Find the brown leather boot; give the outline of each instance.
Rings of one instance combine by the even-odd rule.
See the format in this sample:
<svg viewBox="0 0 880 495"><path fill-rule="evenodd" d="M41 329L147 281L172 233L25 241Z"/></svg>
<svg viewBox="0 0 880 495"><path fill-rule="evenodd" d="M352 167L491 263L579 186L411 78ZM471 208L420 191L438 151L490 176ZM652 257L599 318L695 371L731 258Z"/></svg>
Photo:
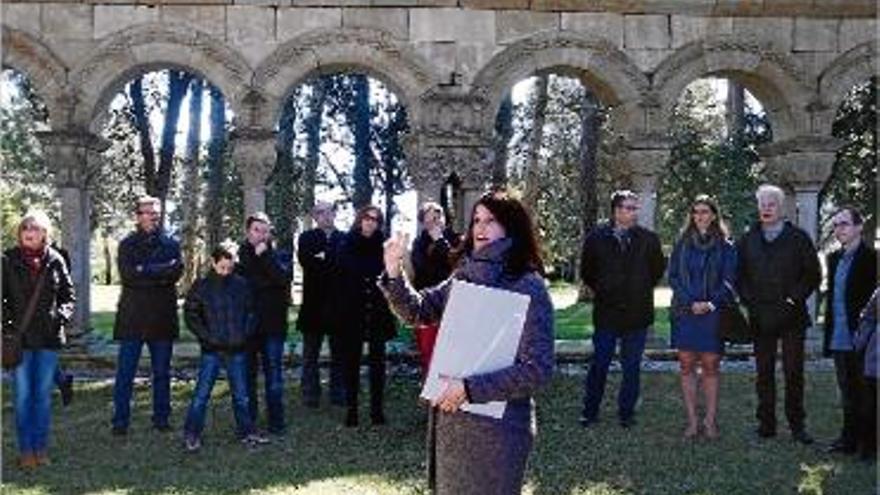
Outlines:
<svg viewBox="0 0 880 495"><path fill-rule="evenodd" d="M37 467L37 458L31 453L22 453L18 460L18 464L21 469L32 469Z"/></svg>

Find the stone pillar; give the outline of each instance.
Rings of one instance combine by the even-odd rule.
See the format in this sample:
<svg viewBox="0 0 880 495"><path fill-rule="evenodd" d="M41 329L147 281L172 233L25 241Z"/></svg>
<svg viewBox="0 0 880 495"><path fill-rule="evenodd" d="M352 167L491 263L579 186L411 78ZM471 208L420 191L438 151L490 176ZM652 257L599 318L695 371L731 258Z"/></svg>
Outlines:
<svg viewBox="0 0 880 495"><path fill-rule="evenodd" d="M60 231L60 244L69 254L71 263L70 272L75 289L76 301L76 310L69 333L73 335L87 331L90 327L90 240L91 236L90 215L89 171L100 166L100 153L110 144L98 136L82 129L63 129L65 130L41 132L37 135L44 149L44 155L51 169L55 170L55 181L61 203L61 225L57 226Z"/></svg>
<svg viewBox="0 0 880 495"><path fill-rule="evenodd" d="M277 157L275 145L276 141L275 132L267 129L253 128L247 128L234 131L232 138L233 148L233 158L242 178L244 191L244 212L246 216L259 211L265 211L265 184L275 165Z"/></svg>
<svg viewBox="0 0 880 495"><path fill-rule="evenodd" d="M669 149L661 147L648 148L631 146L628 152L628 157L631 168L633 185L640 197L641 209L639 216L639 224L651 230L655 230L656 220L657 188L658 175L668 160Z"/></svg>
<svg viewBox="0 0 880 495"><path fill-rule="evenodd" d="M760 153L768 169L768 175L778 182L784 187L794 191L794 198L787 199L794 202L795 214L794 219L799 227L805 230L815 244L819 233L819 193L831 174L837 151L844 143L839 139L825 136L799 136L788 140L769 144L760 149ZM808 300L809 311L814 322L817 315L817 293ZM817 325L807 333L810 339L822 339Z"/></svg>

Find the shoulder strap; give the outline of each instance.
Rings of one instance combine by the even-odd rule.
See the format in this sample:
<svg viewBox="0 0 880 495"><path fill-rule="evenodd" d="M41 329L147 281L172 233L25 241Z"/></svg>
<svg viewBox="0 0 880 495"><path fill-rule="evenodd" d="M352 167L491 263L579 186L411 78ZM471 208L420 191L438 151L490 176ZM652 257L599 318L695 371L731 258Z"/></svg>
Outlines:
<svg viewBox="0 0 880 495"><path fill-rule="evenodd" d="M30 324L36 309L36 305L46 277L46 275L49 270L49 264L47 263L40 272L34 291L31 295L20 325L20 332L22 335Z"/></svg>

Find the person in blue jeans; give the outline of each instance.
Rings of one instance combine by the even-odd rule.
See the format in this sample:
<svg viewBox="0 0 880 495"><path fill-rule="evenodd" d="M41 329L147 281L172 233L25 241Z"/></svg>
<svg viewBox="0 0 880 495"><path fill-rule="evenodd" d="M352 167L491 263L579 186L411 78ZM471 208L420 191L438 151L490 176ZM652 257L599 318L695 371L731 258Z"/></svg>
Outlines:
<svg viewBox="0 0 880 495"><path fill-rule="evenodd" d="M623 380L618 399L618 416L621 426L628 428L635 424L634 413L639 394L640 364L648 328L654 321L653 289L664 274L666 261L662 252L659 239L655 233L638 225L639 195L627 190L620 190L613 193L611 200L612 220L598 226L586 237L582 253L581 272L582 281L594 293L593 334L594 357L586 379L582 414L579 421L586 428L598 420L599 410L604 393L608 370L618 341L620 342L620 359L623 371Z"/></svg>
<svg viewBox="0 0 880 495"><path fill-rule="evenodd" d="M74 310L74 292L70 276L60 254L46 243L52 226L45 212L30 212L23 217L17 228L18 244L2 253L2 331L6 334L17 334L22 350L20 362L13 368L15 422L19 454L18 465L25 470L48 464L48 441L51 418L51 394L54 375L58 365L58 352L65 340L64 327L70 320Z"/></svg>
<svg viewBox="0 0 880 495"><path fill-rule="evenodd" d="M112 434L116 436L126 436L129 427L134 379L144 343L149 348L152 374L151 380L153 409L152 422L155 431L170 432L170 366L173 342L179 335L176 283L184 271L179 243L163 232L159 225L160 200L146 195L136 201L136 230L121 240L118 252L118 266L122 287L114 327L114 339L119 342L117 369L113 392Z"/></svg>
<svg viewBox="0 0 880 495"><path fill-rule="evenodd" d="M291 301L292 264L275 249L271 236L271 223L266 213L258 212L249 216L246 221L246 238L239 246L236 273L244 277L253 291L257 321L256 333L248 341L248 382L249 406L252 419L256 423L258 414L257 376L261 364L264 377L269 433L282 436L286 429L283 395L283 356L288 327L287 316Z"/></svg>
<svg viewBox="0 0 880 495"><path fill-rule="evenodd" d="M190 331L197 337L201 347L201 355L198 379L184 427L184 440L186 451L195 452L201 447L201 438L204 427L206 410L213 387L221 367L225 366L232 397L237 436L248 446L266 443L266 439L256 433L249 409L249 400L247 390L247 362L246 345L255 328L255 316L253 312L253 296L244 277L233 274L235 256L231 247L222 245L214 249L212 256L212 270L207 276L196 281L186 298L184 309L185 322Z"/></svg>

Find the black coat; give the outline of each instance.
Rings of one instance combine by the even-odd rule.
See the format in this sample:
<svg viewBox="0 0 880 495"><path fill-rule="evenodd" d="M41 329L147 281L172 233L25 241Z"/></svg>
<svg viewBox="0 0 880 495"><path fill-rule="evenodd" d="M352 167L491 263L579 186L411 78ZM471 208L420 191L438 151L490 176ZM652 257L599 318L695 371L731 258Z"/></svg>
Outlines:
<svg viewBox="0 0 880 495"><path fill-rule="evenodd" d="M452 271L452 263L450 259L450 250L458 245L458 236L450 229L445 229L442 237L434 241L427 232L423 230L413 243L411 257L414 273L413 287L418 290L436 285L448 278Z"/></svg>
<svg viewBox="0 0 880 495"><path fill-rule="evenodd" d="M807 299L818 287L821 277L821 271L816 251L810 238L806 232L786 221L781 233L771 243L765 240L759 224L755 224L738 240L737 247L739 264L737 277L739 293L749 312L751 322L759 334L776 335L790 331L803 332L811 323L806 304Z"/></svg>
<svg viewBox="0 0 880 495"><path fill-rule="evenodd" d="M846 280L846 308L849 329L853 337L857 330L861 312L869 300L877 284L877 252L863 241L859 245L854 255ZM827 259L828 277L828 288L826 295L824 333L823 349L826 355L830 355L829 347L834 327L834 319L833 302L835 290L835 273L844 251L840 249L830 254Z"/></svg>
<svg viewBox="0 0 880 495"><path fill-rule="evenodd" d="M64 327L71 319L74 309L74 297L73 286L65 263L59 252L47 247L41 261L42 268L40 273L45 272L45 277L31 322L22 335L22 347L29 350L44 349L58 349L65 343ZM4 251L2 262L2 312L3 332L19 332L23 317L40 275L33 276L25 264L21 249L16 247Z"/></svg>
<svg viewBox="0 0 880 495"><path fill-rule="evenodd" d="M625 332L648 328L654 321L653 289L665 273L666 260L662 252L658 236L653 232L639 226L628 229L629 241L625 247L615 238L611 224L604 224L597 227L586 237L582 251L581 280L595 293L593 319L596 328Z"/></svg>
<svg viewBox="0 0 880 495"><path fill-rule="evenodd" d="M338 267L336 257L345 234L335 230L328 236L319 228L304 231L298 238L297 256L303 271L302 301L297 321L297 329L304 333L330 333L334 331L334 314L338 309L339 300L337 290Z"/></svg>
<svg viewBox="0 0 880 495"><path fill-rule="evenodd" d="M256 334L263 335L286 336L288 327L288 310L291 303L290 289L292 278L292 266L285 258L271 246L257 257L253 246L246 239L240 246L238 251L239 259L236 269L236 273L244 277L247 281L252 290L255 302L255 312L257 316L257 325Z"/></svg>
<svg viewBox="0 0 880 495"><path fill-rule="evenodd" d="M150 340L172 340L178 338L179 332L176 284L183 272L183 265L179 243L174 239L160 231L149 233L137 230L122 240L119 246L117 262L122 284L122 290L118 304L114 328L114 339L119 340L139 339Z"/></svg>
<svg viewBox="0 0 880 495"><path fill-rule="evenodd" d="M211 351L243 351L248 339L254 332L256 320L253 310L253 297L247 282L243 277L234 274L222 277L213 272L195 283L187 295L184 307L184 317L188 328L198 339L203 349Z"/></svg>
<svg viewBox="0 0 880 495"><path fill-rule="evenodd" d="M368 239L357 232L349 232L341 242L338 256L340 273L337 311L339 325L338 329L340 337L347 341L351 339L363 340L386 341L396 336L396 322L389 308L387 301L377 285L378 279L384 269L383 252L384 237L378 232Z"/></svg>

